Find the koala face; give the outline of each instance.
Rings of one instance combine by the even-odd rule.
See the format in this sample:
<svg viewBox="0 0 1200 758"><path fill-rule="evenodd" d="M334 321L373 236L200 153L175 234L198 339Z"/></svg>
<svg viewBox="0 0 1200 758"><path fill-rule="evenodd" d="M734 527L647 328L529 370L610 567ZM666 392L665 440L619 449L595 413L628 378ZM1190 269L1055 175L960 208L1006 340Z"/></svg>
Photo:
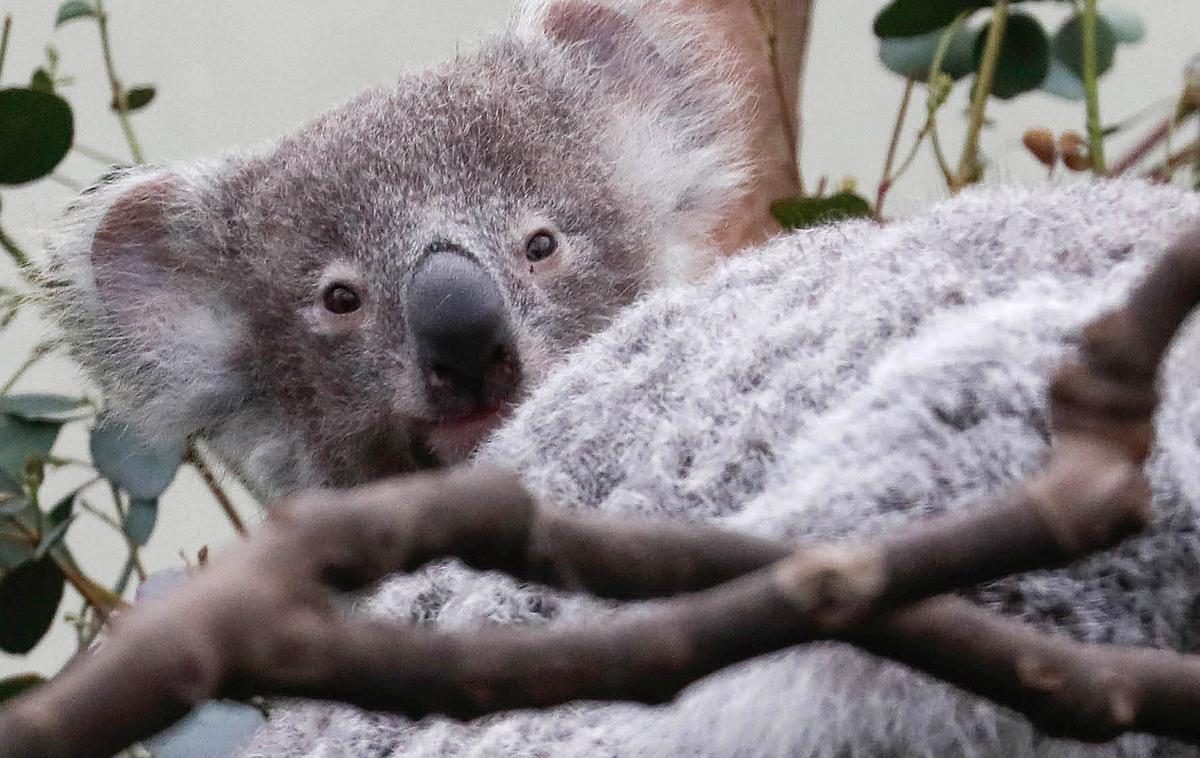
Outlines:
<svg viewBox="0 0 1200 758"><path fill-rule="evenodd" d="M104 390L112 409L152 437L200 433L272 495L311 485L347 485L384 475L464 459L570 346L602 327L615 311L689 262L669 258L710 254L699 219L734 200L741 177L737 142L716 127L709 96L729 102L711 72L688 66L628 15L589 2L560 2L531 10L525 26L495 40L476 54L403 79L393 90L367 91L266 150L202 164L141 168L113 175L80 197L52 237L45 279L50 303L74 352Z"/></svg>

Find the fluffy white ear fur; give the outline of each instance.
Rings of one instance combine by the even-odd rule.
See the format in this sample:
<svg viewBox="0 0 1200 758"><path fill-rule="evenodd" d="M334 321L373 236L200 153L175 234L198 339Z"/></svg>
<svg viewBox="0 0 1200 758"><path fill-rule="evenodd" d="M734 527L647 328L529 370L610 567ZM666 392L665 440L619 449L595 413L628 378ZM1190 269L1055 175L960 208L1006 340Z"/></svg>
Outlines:
<svg viewBox="0 0 1200 758"><path fill-rule="evenodd" d="M223 309L219 291L214 285L216 215L205 201L212 190L213 166L198 165L114 171L76 200L51 231L47 242L50 258L42 276L48 308L55 314L71 351L104 390L110 409L150 437L175 438L193 432L213 406L229 395L233 378L227 359L240 337L241 325L228 307Z"/></svg>
<svg viewBox="0 0 1200 758"><path fill-rule="evenodd" d="M748 132L743 120L747 93L701 12L673 0L532 0L518 14L518 33L546 40L566 54L564 64L578 68L581 58L592 63L597 96L608 98L606 144L619 186L627 191L633 205L645 208L646 218L653 219L659 236L654 264L659 281L677 281L703 272L718 253L709 237L725 211L741 201L751 178Z"/></svg>

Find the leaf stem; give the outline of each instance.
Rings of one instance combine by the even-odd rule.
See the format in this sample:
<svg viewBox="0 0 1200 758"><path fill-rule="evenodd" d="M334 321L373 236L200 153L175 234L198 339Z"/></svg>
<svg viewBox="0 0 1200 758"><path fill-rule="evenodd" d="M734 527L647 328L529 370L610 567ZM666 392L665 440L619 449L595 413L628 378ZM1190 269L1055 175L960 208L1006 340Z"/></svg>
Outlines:
<svg viewBox="0 0 1200 758"><path fill-rule="evenodd" d="M229 521L238 534L244 536L247 532L246 528L230 498L221 486L217 478L209 465L203 458L194 442L189 441L185 456L185 460L193 466L199 474Z"/></svg>
<svg viewBox="0 0 1200 758"><path fill-rule="evenodd" d="M12 14L6 14L4 18L2 30L0 30L0 74L2 74L4 61L6 57L12 24Z"/></svg>
<svg viewBox="0 0 1200 758"><path fill-rule="evenodd" d="M1082 16L1082 41L1083 73L1085 96L1089 156L1092 164L1092 171L1099 176L1105 174L1104 131L1100 116L1098 86L1097 19L1097 0L1085 0L1084 9Z"/></svg>
<svg viewBox="0 0 1200 758"><path fill-rule="evenodd" d="M134 163L139 164L146 162L129 117L127 96L125 88L118 76L115 69L108 28L109 19L103 4L103 0L95 0L95 5L102 53L106 71L113 97L117 117L129 148Z"/></svg>
<svg viewBox="0 0 1200 758"><path fill-rule="evenodd" d="M915 86L915 79L908 77L906 82L887 151L882 176L877 191L875 213L876 217L882 217L882 208L893 179L891 173L895 160L903 127L908 111L913 90Z"/></svg>
<svg viewBox="0 0 1200 758"><path fill-rule="evenodd" d="M48 342L42 342L35 346L31 351L28 357L16 371L0 388L0 396L6 395L26 372L53 349L52 343Z"/></svg>
<svg viewBox="0 0 1200 758"><path fill-rule="evenodd" d="M972 98L968 127L955 181L950 188L951 192L956 192L976 179L979 172L978 151L980 134L984 123L987 103L991 93L994 76L1000 52L1009 11L1009 0L996 0L993 11Z"/></svg>
<svg viewBox="0 0 1200 758"><path fill-rule="evenodd" d="M118 165L122 165L126 162L117 157L95 148L76 142L72 145L72 149L84 156L103 164Z"/></svg>
<svg viewBox="0 0 1200 758"><path fill-rule="evenodd" d="M29 262L29 257L9 234L0 225L0 244L19 268L24 270Z"/></svg>

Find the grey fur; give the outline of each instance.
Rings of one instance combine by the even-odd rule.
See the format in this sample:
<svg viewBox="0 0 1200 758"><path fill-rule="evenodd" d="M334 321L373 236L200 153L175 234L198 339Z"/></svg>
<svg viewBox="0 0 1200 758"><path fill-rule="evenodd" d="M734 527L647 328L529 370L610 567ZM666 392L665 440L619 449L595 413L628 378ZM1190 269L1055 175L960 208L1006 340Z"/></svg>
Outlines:
<svg viewBox="0 0 1200 758"><path fill-rule="evenodd" d="M154 438L201 433L227 458L240 464L269 496L316 484L343 485L463 456L467 451L438 445L425 428L438 420L424 389L403 315L407 281L419 256L431 243L452 242L476 257L500 284L512 318L526 391L568 349L647 289L702 267L716 253L705 233L726 203L736 203L745 179L744 138L733 122L739 99L719 57L705 55L699 28L634 3L620 13L592 3L566 1L527 7L509 32L490 40L478 52L403 78L393 90L369 90L271 147L206 163L141 168L111 175L78 199L52 234L46 279L49 302L74 353L103 389L111 409ZM319 284L335 274L361 285L366 301L352 326L333 322L319 307ZM534 265L521 256L522 239L542 226L555 230L563 240L555 256Z"/></svg>
<svg viewBox="0 0 1200 758"><path fill-rule="evenodd" d="M787 236L730 261L700 285L653 294L575 352L485 446L478 457L519 468L528 486L552 502L611 514L702 521L773 537L836 539L876 535L932 514L969 506L1035 469L1046 448L1045 389L1049 369L1071 351L1077 327L1122 296L1177 230L1200 219L1200 195L1131 181L1054 188L974 190L912 219L884 227L855 222ZM250 755L377 756L1136 756L1193 755L1195 749L1135 735L1098 747L1047 738L1008 711L842 645L819 643L734 667L688 689L669 706L583 705L505 715L466 725L433 718L416 722L339 707L298 703L276 712ZM1193 325L1169 356L1156 444L1149 470L1154 486L1154 524L1146 534L1066 570L1030 574L978 588L972 595L992 608L1077 639L1197 651L1196 609L1200 607L1200 396L1194 376L1200 361L1200 334ZM524 625L603 623L615 614L636 613L447 564L388 581L366 605L367 612L460 628L486 621Z"/></svg>

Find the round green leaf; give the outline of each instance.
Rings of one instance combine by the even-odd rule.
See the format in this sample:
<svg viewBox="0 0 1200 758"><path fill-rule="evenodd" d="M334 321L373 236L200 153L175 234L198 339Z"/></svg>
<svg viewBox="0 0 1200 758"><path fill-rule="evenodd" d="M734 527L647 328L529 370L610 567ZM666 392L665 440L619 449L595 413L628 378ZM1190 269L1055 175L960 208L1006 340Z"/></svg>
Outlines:
<svg viewBox="0 0 1200 758"><path fill-rule="evenodd" d="M145 107L152 101L156 93L155 87L147 85L127 89L125 93L126 107L124 112L133 112ZM115 111L120 111L118 104L115 99L110 104L110 108Z"/></svg>
<svg viewBox="0 0 1200 758"><path fill-rule="evenodd" d="M27 421L66 422L88 417L91 413L91 406L85 399L49 394L30 393L0 396L0 413L5 413Z"/></svg>
<svg viewBox="0 0 1200 758"><path fill-rule="evenodd" d="M101 420L91 434L90 447L94 465L104 477L126 491L134 500L154 500L169 486L182 462L185 445L182 440L174 444L153 444L143 439L126 425L109 418Z"/></svg>
<svg viewBox="0 0 1200 758"><path fill-rule="evenodd" d="M1078 77L1083 78L1083 23L1081 15L1074 15L1065 22L1055 34L1052 45L1054 57L1060 61ZM1097 18L1096 30L1097 75L1102 75L1110 69L1115 58L1116 36L1103 18Z"/></svg>
<svg viewBox="0 0 1200 758"><path fill-rule="evenodd" d="M1144 22L1137 12L1120 3L1109 1L1098 3L1098 13L1105 23L1112 31L1118 42L1130 44L1139 42L1144 38L1146 30Z"/></svg>
<svg viewBox="0 0 1200 758"><path fill-rule="evenodd" d="M98 16L95 9L90 3L80 0L67 0L59 6L56 17L55 26L59 26L68 21L79 18L92 17Z"/></svg>
<svg viewBox="0 0 1200 758"><path fill-rule="evenodd" d="M129 510L123 524L123 531L133 544L141 546L147 542L152 532L157 519L158 503L156 499L141 499L133 498L130 502Z"/></svg>
<svg viewBox="0 0 1200 758"><path fill-rule="evenodd" d="M873 27L874 34L879 38L902 37L910 37L925 34L949 26L961 12L971 11L990 4L985 0L892 0L876 17Z"/></svg>
<svg viewBox="0 0 1200 758"><path fill-rule="evenodd" d="M850 218L871 216L871 209L866 200L852 192L843 192L823 198L795 198L780 200L771 204L771 211L773 215L785 229L800 229Z"/></svg>
<svg viewBox="0 0 1200 758"><path fill-rule="evenodd" d="M11 490L15 484L17 491L23 479L26 463L31 458L44 458L48 456L61 428L61 423L41 421L29 421L7 414L0 414L0 490L7 489Z"/></svg>
<svg viewBox="0 0 1200 758"><path fill-rule="evenodd" d="M51 172L69 151L73 140L73 115L67 102L57 95L26 88L0 88L0 184L19 184L37 179Z"/></svg>
<svg viewBox="0 0 1200 758"><path fill-rule="evenodd" d="M1083 80L1052 55L1046 75L1040 86L1042 90L1062 98L1073 101L1083 101L1086 96Z"/></svg>
<svg viewBox="0 0 1200 758"><path fill-rule="evenodd" d="M1038 88L1046 77L1050 61L1050 43L1044 29L1035 17L1023 13L1015 13L1008 18L998 57L992 87L992 94L1002 99L1009 99L1028 91ZM990 22L977 33L975 44L975 59L977 68L982 58Z"/></svg>
<svg viewBox="0 0 1200 758"><path fill-rule="evenodd" d="M28 673L8 677L0 680L0 704L46 681L44 677L35 673Z"/></svg>
<svg viewBox="0 0 1200 758"><path fill-rule="evenodd" d="M29 652L43 637L53 621L62 598L64 587L64 575L53 559L46 557L25 564L5 574L0 580L0 650L12 654L24 654Z"/></svg>
<svg viewBox="0 0 1200 758"><path fill-rule="evenodd" d="M942 37L947 30L943 28L919 36L882 38L879 42L879 57L885 67L902 76L923 81L928 79L933 60ZM974 33L961 25L948 44L941 63L941 71L956 80L971 72L974 68Z"/></svg>

